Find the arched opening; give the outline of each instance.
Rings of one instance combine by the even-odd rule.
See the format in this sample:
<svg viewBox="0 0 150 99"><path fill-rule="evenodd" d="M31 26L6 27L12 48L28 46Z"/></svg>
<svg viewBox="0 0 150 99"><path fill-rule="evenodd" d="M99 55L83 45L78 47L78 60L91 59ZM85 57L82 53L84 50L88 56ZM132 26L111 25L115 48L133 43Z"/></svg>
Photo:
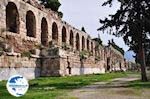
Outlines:
<svg viewBox="0 0 150 99"><path fill-rule="evenodd" d="M87 50L89 50L89 40L87 38Z"/></svg>
<svg viewBox="0 0 150 99"><path fill-rule="evenodd" d="M46 19L47 18L42 18L41 27L41 41L42 45L47 46L48 42L48 25Z"/></svg>
<svg viewBox="0 0 150 99"><path fill-rule="evenodd" d="M76 35L76 49L79 50L80 50L80 40L78 32Z"/></svg>
<svg viewBox="0 0 150 99"><path fill-rule="evenodd" d="M66 29L63 25L62 32L62 42L65 43L66 43L66 37L67 39L66 33Z"/></svg>
<svg viewBox="0 0 150 99"><path fill-rule="evenodd" d="M36 37L36 21L34 13L32 11L28 11L26 15L26 26L27 32L27 36L32 37Z"/></svg>
<svg viewBox="0 0 150 99"><path fill-rule="evenodd" d="M70 38L69 42L70 40L70 44L73 48L74 44L74 40L73 35L73 31L71 29L70 34Z"/></svg>
<svg viewBox="0 0 150 99"><path fill-rule="evenodd" d="M93 55L93 42L91 42L91 51Z"/></svg>
<svg viewBox="0 0 150 99"><path fill-rule="evenodd" d="M108 57L107 60L107 69L106 67L107 71L110 71L110 57Z"/></svg>
<svg viewBox="0 0 150 99"><path fill-rule="evenodd" d="M54 22L52 25L52 40L59 42L58 41L58 28L56 23Z"/></svg>
<svg viewBox="0 0 150 99"><path fill-rule="evenodd" d="M86 49L85 48L85 39L83 35L82 37L82 50Z"/></svg>
<svg viewBox="0 0 150 99"><path fill-rule="evenodd" d="M19 33L19 15L18 10L16 6L13 2L9 2L7 6L6 7L6 28L9 32L18 33Z"/></svg>
<svg viewBox="0 0 150 99"><path fill-rule="evenodd" d="M120 70L122 70L122 66L121 62L119 62L119 66Z"/></svg>

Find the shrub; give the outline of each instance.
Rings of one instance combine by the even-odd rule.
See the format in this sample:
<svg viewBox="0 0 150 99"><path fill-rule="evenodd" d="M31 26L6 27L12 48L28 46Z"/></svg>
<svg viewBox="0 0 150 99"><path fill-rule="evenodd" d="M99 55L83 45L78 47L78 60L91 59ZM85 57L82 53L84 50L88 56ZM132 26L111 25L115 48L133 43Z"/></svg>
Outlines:
<svg viewBox="0 0 150 99"><path fill-rule="evenodd" d="M21 53L21 57L28 57L28 59L31 55L31 52L27 51L25 51Z"/></svg>
<svg viewBox="0 0 150 99"><path fill-rule="evenodd" d="M87 59L88 55L89 57L89 52L84 50L79 53L80 59Z"/></svg>

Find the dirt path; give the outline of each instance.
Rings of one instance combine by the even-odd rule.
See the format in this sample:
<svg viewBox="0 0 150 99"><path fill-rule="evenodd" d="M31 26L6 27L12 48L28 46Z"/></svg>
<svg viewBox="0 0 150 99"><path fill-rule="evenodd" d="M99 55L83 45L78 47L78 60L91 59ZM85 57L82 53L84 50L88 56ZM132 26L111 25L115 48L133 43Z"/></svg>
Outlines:
<svg viewBox="0 0 150 99"><path fill-rule="evenodd" d="M74 91L67 94L70 96L66 96L66 98L64 99L150 99L150 90L148 89L144 89L140 90L131 88L127 88L128 82L136 80L137 80L140 78L136 75L130 75L129 77L113 79L112 81L106 82L98 82L91 85L86 86L82 88L74 90ZM71 97L73 98L68 98Z"/></svg>

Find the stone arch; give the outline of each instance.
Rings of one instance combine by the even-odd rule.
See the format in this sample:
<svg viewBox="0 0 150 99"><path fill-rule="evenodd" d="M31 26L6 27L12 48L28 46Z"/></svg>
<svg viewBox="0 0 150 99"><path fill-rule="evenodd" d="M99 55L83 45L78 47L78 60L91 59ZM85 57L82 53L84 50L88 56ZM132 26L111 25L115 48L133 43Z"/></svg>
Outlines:
<svg viewBox="0 0 150 99"><path fill-rule="evenodd" d="M59 42L58 41L58 27L56 23L54 22L53 21L52 28L52 40Z"/></svg>
<svg viewBox="0 0 150 99"><path fill-rule="evenodd" d="M86 49L85 48L85 39L83 35L82 37L82 50Z"/></svg>
<svg viewBox="0 0 150 99"><path fill-rule="evenodd" d="M76 35L76 49L79 50L80 50L80 40L78 32Z"/></svg>
<svg viewBox="0 0 150 99"><path fill-rule="evenodd" d="M87 50L89 50L89 39L87 39Z"/></svg>
<svg viewBox="0 0 150 99"><path fill-rule="evenodd" d="M74 44L74 40L73 31L71 29L70 34L70 38L69 42L70 40L70 44L73 48Z"/></svg>
<svg viewBox="0 0 150 99"><path fill-rule="evenodd" d="M19 23L20 25L19 19L19 15L17 7L16 7L15 3L12 2L8 2L7 6L6 7L6 29L11 32L15 33L19 33Z"/></svg>
<svg viewBox="0 0 150 99"><path fill-rule="evenodd" d="M62 42L65 43L66 43L67 40L66 29L63 25L62 32Z"/></svg>
<svg viewBox="0 0 150 99"><path fill-rule="evenodd" d="M45 46L47 46L48 42L48 24L46 18L43 17L42 19L41 26L41 44Z"/></svg>
<svg viewBox="0 0 150 99"><path fill-rule="evenodd" d="M36 21L34 13L30 10L31 11L27 11L26 18L26 26L27 32L27 36L32 37L36 37Z"/></svg>

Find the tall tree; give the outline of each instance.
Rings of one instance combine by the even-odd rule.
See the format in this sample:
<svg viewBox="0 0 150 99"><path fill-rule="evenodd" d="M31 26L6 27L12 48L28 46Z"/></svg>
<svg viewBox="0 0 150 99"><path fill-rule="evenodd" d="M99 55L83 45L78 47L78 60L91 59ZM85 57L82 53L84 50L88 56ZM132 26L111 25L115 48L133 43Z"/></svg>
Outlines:
<svg viewBox="0 0 150 99"><path fill-rule="evenodd" d="M144 47L145 35L150 35L150 0L116 0L120 3L120 7L114 15L110 15L109 18L105 18L104 20L100 20L100 23L103 24L98 30L105 31L105 30L109 30L110 32L111 33L118 37L121 36L123 36L125 43L130 47L134 47L136 46L138 50L136 53L138 57L139 62L141 66L141 73L142 81L147 81L146 71L145 69L146 65L145 60L145 52ZM108 1L104 2L102 6L110 5L110 8L112 5L114 0L106 0Z"/></svg>
<svg viewBox="0 0 150 99"><path fill-rule="evenodd" d="M150 38L146 37L144 44L145 53L146 65L149 66L150 66ZM130 47L130 50L133 50L136 54L138 51L138 45L134 46L136 45L134 45ZM137 63L139 60L137 55L134 56Z"/></svg>

